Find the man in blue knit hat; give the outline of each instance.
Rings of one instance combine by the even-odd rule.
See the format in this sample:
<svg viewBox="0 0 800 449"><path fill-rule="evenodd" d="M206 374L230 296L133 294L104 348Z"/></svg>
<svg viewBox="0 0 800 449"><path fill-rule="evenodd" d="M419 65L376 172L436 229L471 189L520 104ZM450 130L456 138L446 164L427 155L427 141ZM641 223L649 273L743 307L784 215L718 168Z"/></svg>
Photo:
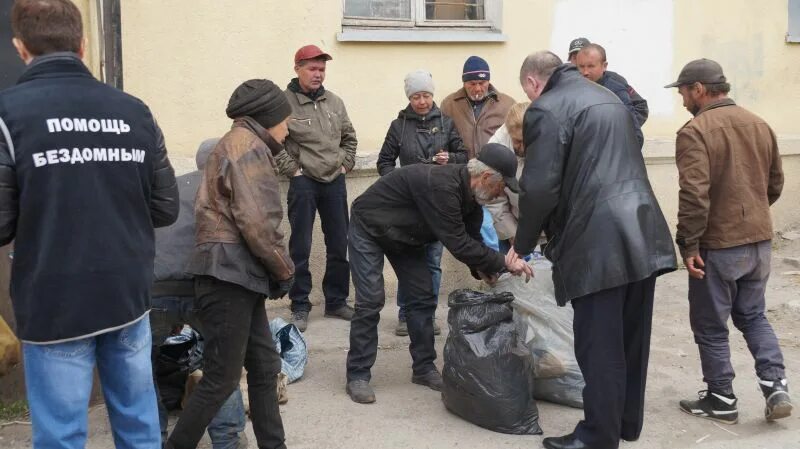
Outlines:
<svg viewBox="0 0 800 449"><path fill-rule="evenodd" d="M464 65L462 75L463 88L447 96L441 105L441 109L444 114L452 118L467 149L469 159L475 158L480 148L487 144L489 139L504 122L508 111L515 102L510 96L501 93L490 83L491 77L488 63L483 59L477 56L469 56Z"/></svg>

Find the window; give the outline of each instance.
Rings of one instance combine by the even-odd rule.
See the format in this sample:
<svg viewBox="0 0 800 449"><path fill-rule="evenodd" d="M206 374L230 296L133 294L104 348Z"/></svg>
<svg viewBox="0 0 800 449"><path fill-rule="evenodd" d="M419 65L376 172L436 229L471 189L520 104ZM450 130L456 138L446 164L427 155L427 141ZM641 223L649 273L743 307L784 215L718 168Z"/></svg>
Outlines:
<svg viewBox="0 0 800 449"><path fill-rule="evenodd" d="M502 41L506 38L500 34L500 23L502 0L344 0L343 32L339 36L339 40L408 41Z"/></svg>
<svg viewBox="0 0 800 449"><path fill-rule="evenodd" d="M792 43L800 43L800 0L789 0L788 21L788 31L786 37L786 41Z"/></svg>

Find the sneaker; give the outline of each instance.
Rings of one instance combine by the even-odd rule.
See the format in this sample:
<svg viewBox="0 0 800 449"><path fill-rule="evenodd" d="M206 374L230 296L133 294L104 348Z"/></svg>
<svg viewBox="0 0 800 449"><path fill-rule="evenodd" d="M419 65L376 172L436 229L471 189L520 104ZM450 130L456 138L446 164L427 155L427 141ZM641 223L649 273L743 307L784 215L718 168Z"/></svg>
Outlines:
<svg viewBox="0 0 800 449"><path fill-rule="evenodd" d="M680 406L681 410L691 415L712 420L726 424L736 424L738 420L737 398L733 395L725 395L707 390L698 391L699 400L694 401L690 400L680 400Z"/></svg>
<svg viewBox="0 0 800 449"><path fill-rule="evenodd" d="M374 403L376 400L374 392L367 380L354 380L347 383L346 388L346 392L354 402L364 404Z"/></svg>
<svg viewBox="0 0 800 449"><path fill-rule="evenodd" d="M404 320L398 319L398 321L395 330L395 335L400 336L407 336L409 335L408 330L408 328L406 320Z"/></svg>
<svg viewBox="0 0 800 449"><path fill-rule="evenodd" d="M418 375L416 374L412 375L412 383L421 385L426 386L433 390L437 391L441 391L443 387L443 380L441 375L435 367L434 369L423 374Z"/></svg>
<svg viewBox="0 0 800 449"><path fill-rule="evenodd" d="M324 316L331 318L338 318L342 319L346 321L350 321L353 317L354 313L354 309L348 305L344 305L336 309L330 311L326 310Z"/></svg>
<svg viewBox="0 0 800 449"><path fill-rule="evenodd" d="M305 332L307 328L308 323L309 311L297 311L292 313L291 323L295 325L300 332Z"/></svg>
<svg viewBox="0 0 800 449"><path fill-rule="evenodd" d="M793 406L788 391L788 383L786 379L771 381L767 381L759 379L759 384L766 400L765 416L768 421L784 418L790 416Z"/></svg>

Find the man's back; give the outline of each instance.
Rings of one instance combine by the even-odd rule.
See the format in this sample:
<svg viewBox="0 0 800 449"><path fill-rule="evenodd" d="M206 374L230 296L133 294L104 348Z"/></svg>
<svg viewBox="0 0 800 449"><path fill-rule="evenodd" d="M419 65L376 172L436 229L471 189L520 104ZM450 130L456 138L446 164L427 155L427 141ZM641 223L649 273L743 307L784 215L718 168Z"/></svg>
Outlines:
<svg viewBox="0 0 800 449"><path fill-rule="evenodd" d="M0 116L9 130L10 141L0 163L9 171L1 182L19 193L18 203L4 211L0 238L4 244L15 238L15 256L12 269L11 293L22 340L40 342L76 338L126 324L140 317L147 309L149 287L152 277L153 227L166 225L174 221L178 209L173 172L163 147L163 138L148 109L141 101L95 80L77 57L53 55L31 64L18 85L0 93Z"/></svg>
<svg viewBox="0 0 800 449"><path fill-rule="evenodd" d="M684 202L679 214L680 222L695 228L694 224L699 220L707 223L702 235L694 236L679 227L679 237L700 239L700 246L708 248L724 248L771 239L773 233L769 207L780 195L783 184L783 176L776 138L769 126L763 119L738 106L729 98L707 106L702 110L678 132L676 158L681 176L681 197L700 189L705 192L703 207L696 207Z"/></svg>
<svg viewBox="0 0 800 449"><path fill-rule="evenodd" d="M520 182L522 190L520 201L521 214L515 247L532 248L539 236L539 230L545 228L550 239L544 253L554 262L554 279L557 301L563 302L609 288L644 279L657 272L674 269L676 263L669 230L649 182L637 139L634 118L613 93L582 77L573 65L562 65L551 77L543 93L526 112L523 131L526 148L526 162Z"/></svg>

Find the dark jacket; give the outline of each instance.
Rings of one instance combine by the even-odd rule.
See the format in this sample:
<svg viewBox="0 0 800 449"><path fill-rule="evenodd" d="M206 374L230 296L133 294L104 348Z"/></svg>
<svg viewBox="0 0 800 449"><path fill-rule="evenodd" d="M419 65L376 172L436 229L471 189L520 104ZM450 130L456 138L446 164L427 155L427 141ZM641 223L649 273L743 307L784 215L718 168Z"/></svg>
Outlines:
<svg viewBox="0 0 800 449"><path fill-rule="evenodd" d="M625 86L631 101L637 121L640 127L644 125L649 115L649 109L647 101L628 83L626 79L616 72L606 70L605 75L614 81Z"/></svg>
<svg viewBox="0 0 800 449"><path fill-rule="evenodd" d="M432 157L441 151L445 151L449 153L448 163L467 163L466 149L456 128L450 118L442 114L440 109L434 104L430 112L425 116L418 115L409 104L404 110L399 112L398 118L391 123L378 158L377 167L380 175L385 175L395 169L396 161L399 156L401 166L419 163L433 163Z"/></svg>
<svg viewBox="0 0 800 449"><path fill-rule="evenodd" d="M520 218L514 247L519 254L527 254L532 251L543 228L550 237L544 253L553 263L553 277L557 301L562 305L570 300L603 290L642 280L652 275L674 270L677 262L668 226L652 190L636 137L636 128L633 117L615 95L580 75L574 65L566 64L555 70L541 95L528 110L524 118L523 137L526 148L526 163L521 177Z"/></svg>
<svg viewBox="0 0 800 449"><path fill-rule="evenodd" d="M603 73L605 74L596 82L606 88L615 94L630 112L632 115L636 129L636 136L639 143L639 148L643 148L643 134L641 130L641 124L637 116L637 112L632 102L628 88L629 88L627 82L620 75L612 76L608 72Z"/></svg>
<svg viewBox="0 0 800 449"><path fill-rule="evenodd" d="M196 156L198 170L177 177L180 201L180 212L175 223L169 226L157 229L155 235L154 283L151 292L152 297L174 296L185 297L194 297L194 276L185 272L186 266L195 247L195 199L202 179L204 167L209 156L219 139L210 139L202 143Z"/></svg>
<svg viewBox="0 0 800 449"><path fill-rule="evenodd" d="M195 275L205 275L239 285L252 291L268 295L270 279L275 282L290 279L294 274L294 266L289 256L279 227L283 216L279 187L274 158L283 148L257 123L249 117L234 120L232 128L219 142L208 159L195 205L196 231L196 248L185 271Z"/></svg>
<svg viewBox="0 0 800 449"><path fill-rule="evenodd" d="M480 234L483 212L481 206L476 202L470 186L470 176L465 164L442 165L416 164L397 169L382 177L353 202L352 215L386 252L400 252L409 247L419 247L435 241L441 241L454 257L475 271L491 274L499 272L505 268L504 256L483 244Z"/></svg>
<svg viewBox="0 0 800 449"><path fill-rule="evenodd" d="M153 276L154 228L171 224L178 215L178 191L161 132L146 105L136 98L96 80L76 55L62 52L35 59L15 86L0 93L0 245L16 241L12 268L11 293L19 337L30 343L51 343L82 338L116 330L143 318L149 308L149 292Z"/></svg>
<svg viewBox="0 0 800 449"><path fill-rule="evenodd" d="M784 179L779 151L775 134L764 120L734 103L732 99L726 98L706 106L690 121L679 130L676 142L676 156L680 186L678 223L676 240L683 257L697 255L700 248L721 249L773 239L773 230L769 207L778 199L783 189Z"/></svg>

